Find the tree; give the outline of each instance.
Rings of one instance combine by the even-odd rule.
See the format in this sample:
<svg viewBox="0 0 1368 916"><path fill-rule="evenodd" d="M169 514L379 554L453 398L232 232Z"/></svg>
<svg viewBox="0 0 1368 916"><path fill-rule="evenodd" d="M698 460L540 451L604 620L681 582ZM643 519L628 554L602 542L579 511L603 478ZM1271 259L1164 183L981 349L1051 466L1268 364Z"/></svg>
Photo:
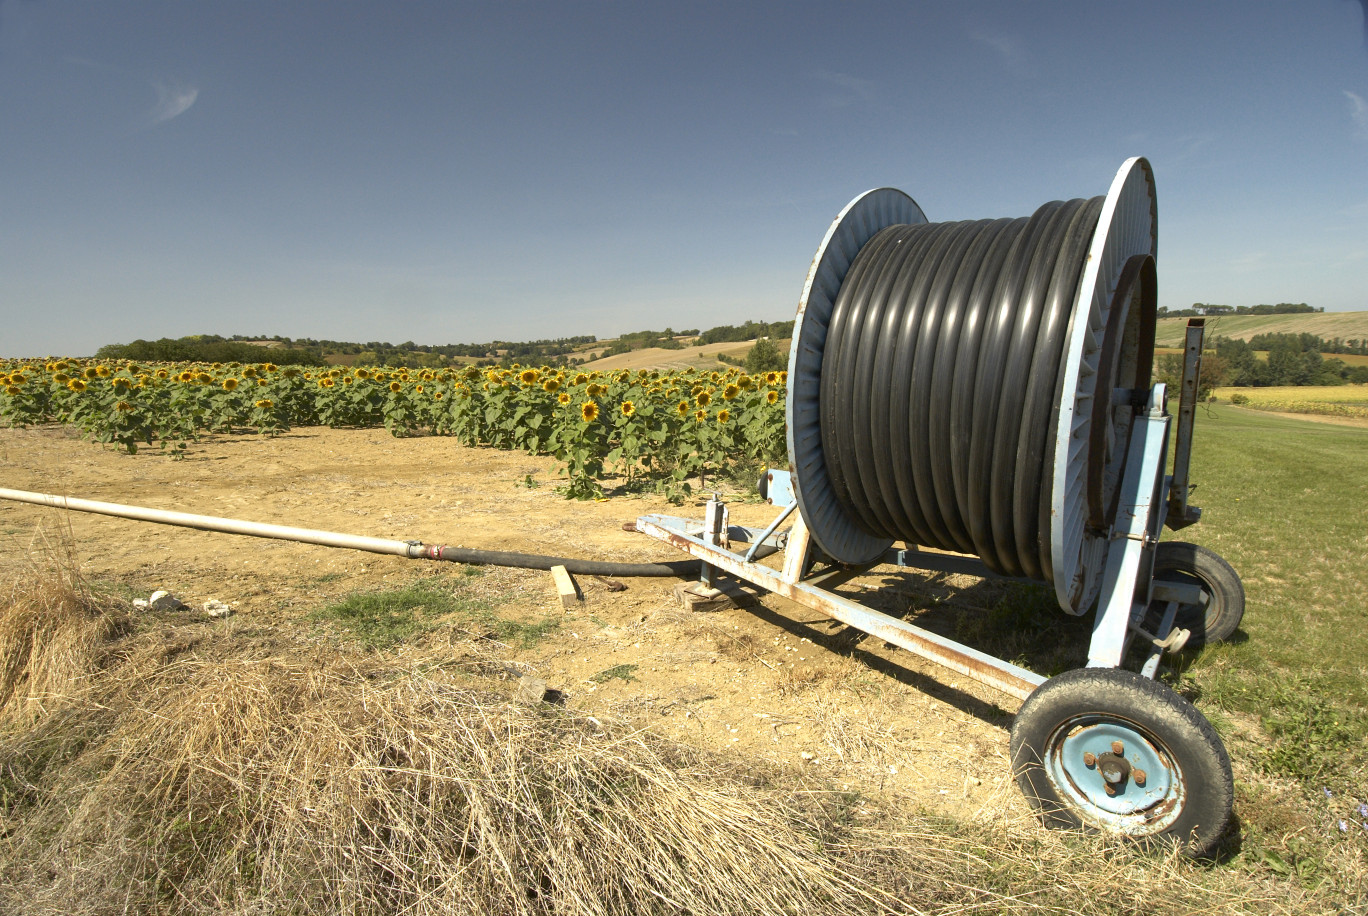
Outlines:
<svg viewBox="0 0 1368 916"><path fill-rule="evenodd" d="M744 364L747 371L754 374L772 371L783 371L787 366L787 357L781 353L769 337L761 337L754 344L746 358Z"/></svg>

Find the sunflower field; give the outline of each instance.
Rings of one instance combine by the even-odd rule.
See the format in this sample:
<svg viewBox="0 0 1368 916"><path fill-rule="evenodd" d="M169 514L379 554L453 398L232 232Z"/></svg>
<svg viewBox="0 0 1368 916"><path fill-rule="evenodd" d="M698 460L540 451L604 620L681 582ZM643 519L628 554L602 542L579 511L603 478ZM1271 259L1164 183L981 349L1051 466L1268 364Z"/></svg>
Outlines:
<svg viewBox="0 0 1368 916"><path fill-rule="evenodd" d="M272 435L295 426L384 427L396 436L447 435L468 446L516 449L557 458L562 465L567 497L600 497L605 477L621 477L628 488L650 487L677 498L711 477L784 457L786 372L749 375L735 368L724 371L637 371L585 372L549 367L435 369L363 368L302 369L265 363L157 364L70 359L0 361L0 416L13 427L52 423L72 425L92 440L136 452L141 445L156 445L182 455L190 442L207 433L252 433Z"/></svg>

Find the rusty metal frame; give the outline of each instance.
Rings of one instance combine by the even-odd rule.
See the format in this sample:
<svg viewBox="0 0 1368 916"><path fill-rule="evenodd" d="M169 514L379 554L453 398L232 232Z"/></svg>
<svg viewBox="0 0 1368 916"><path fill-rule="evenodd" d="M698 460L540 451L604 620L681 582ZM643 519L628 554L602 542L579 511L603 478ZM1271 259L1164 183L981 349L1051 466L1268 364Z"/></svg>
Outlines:
<svg viewBox="0 0 1368 916"><path fill-rule="evenodd" d="M1201 318L1190 319L1186 328L1184 366L1181 388L1172 479L1169 487L1167 524L1173 531L1195 523L1200 519L1201 509L1188 506L1190 461L1196 405L1199 386L1205 328L1205 320Z"/></svg>
<svg viewBox="0 0 1368 916"><path fill-rule="evenodd" d="M1023 700L1047 678L889 615L874 610L803 580L801 575L809 545L801 516L790 531L783 571L746 561L745 557L686 532L678 523L683 520L662 516L644 516L637 519L636 530L670 544L702 560L713 568L722 570L767 591L780 595L974 680Z"/></svg>

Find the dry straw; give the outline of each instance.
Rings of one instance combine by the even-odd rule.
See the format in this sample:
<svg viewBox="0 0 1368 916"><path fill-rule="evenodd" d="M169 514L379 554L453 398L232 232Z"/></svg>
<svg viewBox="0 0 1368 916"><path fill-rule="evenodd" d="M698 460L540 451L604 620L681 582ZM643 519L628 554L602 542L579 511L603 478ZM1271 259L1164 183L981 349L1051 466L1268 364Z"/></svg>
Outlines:
<svg viewBox="0 0 1368 916"><path fill-rule="evenodd" d="M99 600L61 563L12 589L0 614L4 698L0 720L0 913L76 916L123 913L342 914L830 914L920 912L1310 912L1325 899L1235 875L1202 871L1178 857L1141 857L1120 845L1043 832L1000 805L972 829L908 812L857 811L851 799L774 770L757 771L623 723L554 708L514 705L495 681L387 657L322 653L287 634L235 636L233 626L149 617L132 626L115 604Z"/></svg>

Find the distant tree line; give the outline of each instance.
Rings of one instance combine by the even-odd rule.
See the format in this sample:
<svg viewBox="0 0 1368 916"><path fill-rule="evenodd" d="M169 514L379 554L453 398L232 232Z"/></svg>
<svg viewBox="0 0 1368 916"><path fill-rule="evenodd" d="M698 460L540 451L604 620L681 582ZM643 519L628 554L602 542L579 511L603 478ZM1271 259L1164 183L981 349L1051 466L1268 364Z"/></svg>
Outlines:
<svg viewBox="0 0 1368 916"><path fill-rule="evenodd" d="M271 362L278 365L322 366L327 365L320 352L310 349L286 347L271 349L215 335L192 335L176 339L163 338L153 341L138 339L128 344L114 344L103 346L96 351L96 358L154 362L237 362L252 363Z"/></svg>
<svg viewBox="0 0 1368 916"><path fill-rule="evenodd" d="M715 327L701 333L695 341L695 345L700 345L725 342L741 342L765 337L776 338L787 338L792 336L794 321L770 322L759 322L747 320L742 326L723 325Z"/></svg>
<svg viewBox="0 0 1368 916"><path fill-rule="evenodd" d="M445 367L460 358L485 365L507 365L513 363L583 363L588 358L575 355L580 348L599 341L593 334L550 339L431 345L407 341L395 345L386 341L355 342L313 338L294 338L278 335L193 335L176 339L136 340L128 344L111 344L100 348L97 357L150 361L257 362L269 361L281 365L325 365L327 355L349 356L348 362L360 366ZM672 328L624 333L610 343L603 355L613 355L646 348L681 349L686 345L679 338L693 338L693 345L790 337L794 321L768 322L749 320L739 326L723 325L700 332L697 328L676 331ZM269 349L255 345L251 342L267 341L280 345Z"/></svg>
<svg viewBox="0 0 1368 916"><path fill-rule="evenodd" d="M1157 311L1158 318L1173 317L1210 317L1244 315L1259 315L1321 313L1325 309L1312 307L1305 303L1294 303L1262 304L1251 306L1233 306L1217 304L1194 303L1192 308L1173 310L1160 306Z"/></svg>
<svg viewBox="0 0 1368 916"><path fill-rule="evenodd" d="M1342 359L1324 357L1323 352L1335 343L1309 334L1265 334L1248 341L1217 336L1210 341L1212 350L1203 356L1201 396L1216 387L1251 387L1359 384L1368 383L1368 366L1349 366ZM1183 357L1177 353L1157 356L1155 367L1156 380L1165 381L1171 391L1177 391L1182 372ZM1363 353L1364 341L1348 341L1341 353Z"/></svg>

